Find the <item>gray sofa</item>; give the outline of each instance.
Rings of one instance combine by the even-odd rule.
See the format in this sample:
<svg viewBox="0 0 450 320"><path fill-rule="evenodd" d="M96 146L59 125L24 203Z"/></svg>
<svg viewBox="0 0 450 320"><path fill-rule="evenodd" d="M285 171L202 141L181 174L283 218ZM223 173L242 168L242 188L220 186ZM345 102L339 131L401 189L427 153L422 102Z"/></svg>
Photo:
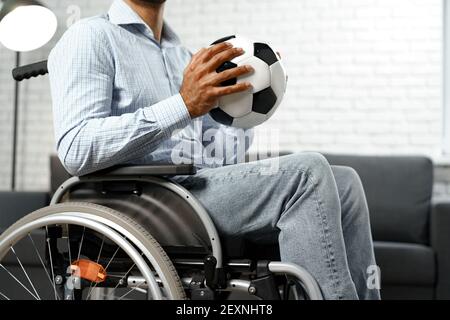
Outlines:
<svg viewBox="0 0 450 320"><path fill-rule="evenodd" d="M376 257L382 271L382 295L384 299L450 299L450 201L432 202L433 174L433 165L429 159L421 157L372 157L333 155L325 155L331 164L353 167L359 173L365 189L370 210ZM22 216L47 204L51 191L38 193L20 193L0 192L0 232ZM52 191L68 176L57 159L52 158ZM5 281L5 275L0 272L0 282Z"/></svg>
<svg viewBox="0 0 450 320"><path fill-rule="evenodd" d="M360 176L364 186L370 210L373 236L377 261L382 273L382 294L384 299L450 299L450 221L450 202L442 201L438 203L432 203L433 177L433 164L429 159L422 157L365 157L357 156L325 155L331 164L349 166L354 168Z"/></svg>

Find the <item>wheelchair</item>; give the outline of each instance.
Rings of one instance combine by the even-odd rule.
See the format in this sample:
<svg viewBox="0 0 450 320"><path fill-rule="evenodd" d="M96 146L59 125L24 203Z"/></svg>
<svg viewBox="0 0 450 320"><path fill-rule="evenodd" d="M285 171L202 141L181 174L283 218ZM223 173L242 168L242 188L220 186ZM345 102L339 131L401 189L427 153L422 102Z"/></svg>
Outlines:
<svg viewBox="0 0 450 320"><path fill-rule="evenodd" d="M232 239L222 238L204 207L188 190L170 179L174 176L187 176L196 174L195 166L187 165L157 165L153 166L118 166L83 176L69 178L55 191L49 206L38 210L22 218L0 235L0 272L7 272L10 281L0 282L0 300L14 299L19 293L27 295L28 299L71 300L159 300L163 299L178 300L190 299L195 300L256 299L269 300L322 300L322 293L314 277L300 266L280 261L277 248L272 248L248 241L245 237ZM23 79L46 73L42 63L15 70ZM41 268L30 273L23 260L34 259ZM19 266L20 274L12 272L9 267L12 263Z"/></svg>

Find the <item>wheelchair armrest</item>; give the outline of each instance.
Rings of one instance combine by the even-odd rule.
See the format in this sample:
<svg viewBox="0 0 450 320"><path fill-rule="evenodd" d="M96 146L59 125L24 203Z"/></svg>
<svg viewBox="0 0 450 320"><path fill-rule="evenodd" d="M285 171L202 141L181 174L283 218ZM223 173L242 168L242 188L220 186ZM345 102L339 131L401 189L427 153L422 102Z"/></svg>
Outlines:
<svg viewBox="0 0 450 320"><path fill-rule="evenodd" d="M81 176L81 178L103 177L110 176L118 177L127 176L171 176L184 175L184 176L196 174L196 168L192 165L188 164L186 165L159 165L137 166L117 166L106 169L92 173L87 175Z"/></svg>

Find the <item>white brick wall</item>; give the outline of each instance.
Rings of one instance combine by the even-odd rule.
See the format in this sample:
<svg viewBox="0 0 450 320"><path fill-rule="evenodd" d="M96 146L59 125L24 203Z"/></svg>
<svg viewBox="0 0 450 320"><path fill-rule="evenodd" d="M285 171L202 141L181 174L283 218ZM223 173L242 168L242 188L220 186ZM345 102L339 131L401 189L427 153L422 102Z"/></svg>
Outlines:
<svg viewBox="0 0 450 320"><path fill-rule="evenodd" d="M171 0L170 4L169 19L178 28L187 44L194 48L204 45L206 39L210 41L226 34L240 33L271 42L282 52L290 77L287 98L276 116L260 129L283 128L281 148L292 150L308 149L341 152L380 153L420 153L435 154L440 150L441 117L441 65L442 1L424 0L367 0L237 1L196 1L195 7L184 5L184 0Z"/></svg>
<svg viewBox="0 0 450 320"><path fill-rule="evenodd" d="M442 0L187 0L168 0L167 19L191 49L195 50L222 36L238 33L270 42L282 53L290 77L287 95L277 114L259 130L280 129L281 150L311 150L359 153L422 153L433 155L439 154L441 129ZM54 150L52 133L51 110L47 79L43 78L23 83L22 92L19 161L19 188L24 189L45 189L48 185L48 154ZM2 109L0 116L0 188L7 189L9 185L11 112L13 85L9 73L13 63L13 54L0 46L0 102ZM105 11L111 0L89 0L44 1L59 15L60 29L56 40L64 30L69 14L67 10L70 4L80 6L82 17ZM24 56L24 63L44 59L54 42L45 48Z"/></svg>

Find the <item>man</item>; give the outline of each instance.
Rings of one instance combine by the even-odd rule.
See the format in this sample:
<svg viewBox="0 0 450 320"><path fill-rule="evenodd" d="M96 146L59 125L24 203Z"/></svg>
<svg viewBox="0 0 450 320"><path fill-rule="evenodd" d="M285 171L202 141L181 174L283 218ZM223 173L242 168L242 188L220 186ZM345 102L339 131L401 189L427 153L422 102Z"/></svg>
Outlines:
<svg viewBox="0 0 450 320"><path fill-rule="evenodd" d="M174 149L187 144L192 146L193 153L186 152L183 157L195 160L206 146L202 133L215 129L214 140L219 143L237 135L239 131L216 124L207 113L217 104L218 97L252 89L248 82L225 87L220 84L228 79L253 72L251 67L243 66L218 74L215 70L224 62L243 54L243 50L223 43L201 50L193 56L180 43L176 35L163 20L165 0L115 0L108 14L83 20L71 27L50 54L49 63L58 154L66 168L72 175L80 175L118 164L171 163ZM225 160L219 157L209 165L199 165L199 173L193 177L177 180L192 192L207 209L220 232L226 236L244 234L257 241L277 234L282 260L302 265L315 276L326 299L379 299L379 291L367 287L367 269L375 265L368 210L362 185L356 173L348 168L330 166L322 155L312 153L305 153L251 163L226 166ZM278 160L278 170L270 175L263 174L260 168ZM233 145L231 149L235 151L241 146Z"/></svg>

